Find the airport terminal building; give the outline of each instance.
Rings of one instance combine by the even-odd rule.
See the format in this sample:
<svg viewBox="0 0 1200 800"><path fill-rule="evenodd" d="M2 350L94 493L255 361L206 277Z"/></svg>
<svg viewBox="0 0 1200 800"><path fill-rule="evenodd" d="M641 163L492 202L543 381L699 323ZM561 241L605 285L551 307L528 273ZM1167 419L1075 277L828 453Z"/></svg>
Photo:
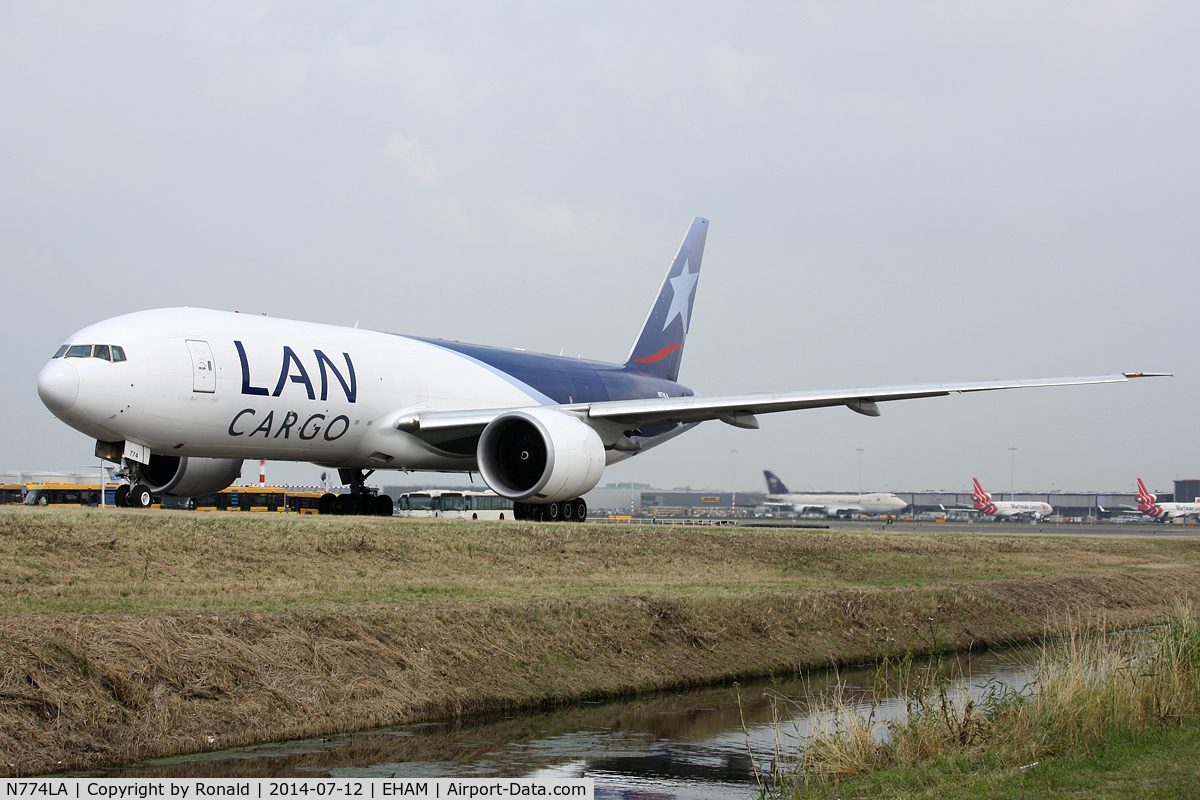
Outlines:
<svg viewBox="0 0 1200 800"><path fill-rule="evenodd" d="M706 517L749 516L766 513L766 494L759 492L731 492L724 490L658 489L642 484L610 484L593 490L584 496L591 509L623 514ZM1017 493L1011 497L1006 493L993 492L993 499L1044 502L1052 506L1057 516L1079 520L1102 519L1137 508L1136 496L1131 492L1077 492ZM920 518L947 518L975 516L970 492L898 492L892 492L910 505L902 515ZM1159 501L1195 502L1200 492L1200 480L1180 480L1174 482L1174 492L1156 492ZM828 490L820 493L853 495L857 492Z"/></svg>

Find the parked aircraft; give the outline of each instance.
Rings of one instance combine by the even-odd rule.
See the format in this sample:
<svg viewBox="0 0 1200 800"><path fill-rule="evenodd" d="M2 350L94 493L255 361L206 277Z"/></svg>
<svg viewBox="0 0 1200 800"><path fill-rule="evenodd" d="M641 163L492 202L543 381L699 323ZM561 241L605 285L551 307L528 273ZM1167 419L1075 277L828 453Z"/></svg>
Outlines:
<svg viewBox="0 0 1200 800"><path fill-rule="evenodd" d="M1001 389L1122 382L1139 374L918 385L702 397L677 382L709 224L697 216L686 235L625 363L617 364L214 310L179 308L142 311L105 320L74 333L38 374L39 396L56 417L96 440L97 456L115 463L133 486L124 502L145 508L153 495L192 496L218 491L238 478L243 459L306 461L337 469L352 491L339 506L345 513L391 513L392 502L364 485L375 469L479 472L490 488L513 501L517 519L579 519L587 509L580 497L598 483L605 467L674 438L702 421L717 419L736 427L758 428L756 414L841 405L866 416L879 416L878 402Z"/></svg>
<svg viewBox="0 0 1200 800"><path fill-rule="evenodd" d="M828 517L834 517L858 514L870 516L891 515L899 514L908 504L896 495L888 493L848 494L803 494L791 493L778 477L768 470L764 470L768 491L767 501L769 505L791 506L796 513L821 513Z"/></svg>
<svg viewBox="0 0 1200 800"><path fill-rule="evenodd" d="M1033 519L1040 519L1052 513L1053 509L1048 503L1036 501L993 501L991 495L984 491L978 479L973 478L974 491L971 496L974 501L974 508L982 514L993 516L1000 519L1006 519L1014 517L1029 517Z"/></svg>
<svg viewBox="0 0 1200 800"><path fill-rule="evenodd" d="M1137 478L1138 494L1137 492L1138 510L1159 522L1164 522L1183 517L1200 517L1200 503L1191 503L1171 502L1157 503L1157 496L1148 491L1142 479Z"/></svg>

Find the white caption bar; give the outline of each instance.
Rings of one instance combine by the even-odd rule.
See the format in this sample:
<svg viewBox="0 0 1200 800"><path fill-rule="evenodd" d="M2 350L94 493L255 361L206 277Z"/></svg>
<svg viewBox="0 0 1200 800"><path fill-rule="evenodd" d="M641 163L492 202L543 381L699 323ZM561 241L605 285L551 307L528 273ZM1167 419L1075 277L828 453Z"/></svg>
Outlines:
<svg viewBox="0 0 1200 800"><path fill-rule="evenodd" d="M316 800L321 797L339 800L372 800L390 798L416 798L420 800L474 800L478 798L571 798L594 800L594 780L590 778L567 779L487 778L453 779L350 779L328 780L305 779L121 778L63 779L6 779L0 782L1 798L44 798L58 800L149 800L153 798L173 798L177 800L200 800L204 798L251 798L255 800Z"/></svg>

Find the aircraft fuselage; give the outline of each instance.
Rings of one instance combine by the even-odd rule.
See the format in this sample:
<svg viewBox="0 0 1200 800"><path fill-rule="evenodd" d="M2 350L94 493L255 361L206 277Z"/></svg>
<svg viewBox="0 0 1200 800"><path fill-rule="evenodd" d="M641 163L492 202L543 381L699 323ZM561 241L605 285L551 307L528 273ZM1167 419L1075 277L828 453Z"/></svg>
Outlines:
<svg viewBox="0 0 1200 800"><path fill-rule="evenodd" d="M48 363L39 377L39 390L56 417L101 442L135 441L156 453L190 457L308 461L335 467L476 471L474 448L456 441L431 442L394 428L395 421L414 411L526 407L693 394L684 386L618 365L305 322L202 309L180 308L139 312L96 323L71 336L68 345L116 345L127 355L120 363L102 358L58 357ZM645 431L643 447L653 446L663 430ZM629 455L610 449L605 455L609 465Z"/></svg>

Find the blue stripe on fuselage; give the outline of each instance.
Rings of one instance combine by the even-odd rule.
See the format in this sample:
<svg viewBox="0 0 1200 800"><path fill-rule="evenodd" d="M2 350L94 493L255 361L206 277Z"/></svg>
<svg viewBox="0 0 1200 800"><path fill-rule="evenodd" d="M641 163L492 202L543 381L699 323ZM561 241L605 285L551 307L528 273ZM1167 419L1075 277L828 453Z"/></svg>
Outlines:
<svg viewBox="0 0 1200 800"><path fill-rule="evenodd" d="M659 396L692 396L694 392L680 384L627 368L621 365L432 339L411 338L461 355L486 368L544 405L597 402L651 398Z"/></svg>

